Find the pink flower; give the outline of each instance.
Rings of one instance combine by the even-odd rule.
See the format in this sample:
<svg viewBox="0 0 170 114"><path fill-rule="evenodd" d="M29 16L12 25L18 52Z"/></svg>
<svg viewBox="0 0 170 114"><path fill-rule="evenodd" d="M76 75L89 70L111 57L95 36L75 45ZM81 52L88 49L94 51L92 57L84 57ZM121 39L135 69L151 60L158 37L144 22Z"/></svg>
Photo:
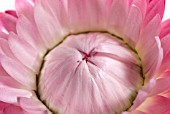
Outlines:
<svg viewBox="0 0 170 114"><path fill-rule="evenodd" d="M0 114L170 114L170 24L170 20L161 23L164 12L165 0L16 0L16 11L7 11L4 13L0 13L0 91Z"/></svg>

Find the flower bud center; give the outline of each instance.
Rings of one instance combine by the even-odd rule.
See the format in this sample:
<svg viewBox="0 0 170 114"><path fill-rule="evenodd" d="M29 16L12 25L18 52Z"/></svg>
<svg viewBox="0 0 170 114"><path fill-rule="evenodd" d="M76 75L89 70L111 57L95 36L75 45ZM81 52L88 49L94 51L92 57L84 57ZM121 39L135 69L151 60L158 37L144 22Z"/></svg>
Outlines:
<svg viewBox="0 0 170 114"><path fill-rule="evenodd" d="M142 68L139 63L140 63L136 53L127 45L121 40L114 36L107 33L88 33L86 34L70 35L59 45L53 49L45 56L43 66L41 70L41 75L39 76L38 89L41 101L44 101L47 107L52 110L56 114L116 114L128 109L132 104L135 98L138 91L141 87L143 83L142 73Z"/></svg>

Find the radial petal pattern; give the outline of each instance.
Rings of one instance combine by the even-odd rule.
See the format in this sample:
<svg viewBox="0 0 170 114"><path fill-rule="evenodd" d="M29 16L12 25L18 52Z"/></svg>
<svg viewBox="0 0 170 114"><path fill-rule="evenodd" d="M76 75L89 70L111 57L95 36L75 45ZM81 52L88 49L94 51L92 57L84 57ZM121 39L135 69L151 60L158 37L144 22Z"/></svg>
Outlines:
<svg viewBox="0 0 170 114"><path fill-rule="evenodd" d="M16 11L8 10L0 14L0 105L0 114L169 114L170 112L170 21L169 19L162 23L162 18L164 14L165 0L16 0Z"/></svg>

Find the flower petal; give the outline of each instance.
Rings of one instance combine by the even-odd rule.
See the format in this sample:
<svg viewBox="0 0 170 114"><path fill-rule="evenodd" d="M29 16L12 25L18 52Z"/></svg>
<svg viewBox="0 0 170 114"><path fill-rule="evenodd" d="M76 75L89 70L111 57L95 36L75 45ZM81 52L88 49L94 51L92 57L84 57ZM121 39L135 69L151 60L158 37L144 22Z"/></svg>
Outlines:
<svg viewBox="0 0 170 114"><path fill-rule="evenodd" d="M27 17L28 19L32 21L34 19L33 12L33 8L35 0L15 0L16 11L17 11L18 16L23 15Z"/></svg>
<svg viewBox="0 0 170 114"><path fill-rule="evenodd" d="M49 6L51 6L49 1L45 0L46 1L42 0L38 0L36 5L35 8L35 13L34 13L36 25L37 25L39 32L42 38L45 43L46 47L51 48L55 45L56 45L63 40L67 33L60 24L59 19L55 17L54 12L54 10ZM58 4L61 5L61 4L62 3ZM64 17L63 20L65 20ZM62 10L64 10L63 8Z"/></svg>
<svg viewBox="0 0 170 114"><path fill-rule="evenodd" d="M170 19L169 19L165 21L164 21L161 26L161 30L160 37L161 39L167 36L168 35L170 35Z"/></svg>
<svg viewBox="0 0 170 114"><path fill-rule="evenodd" d="M3 111L3 110L5 107L8 107L10 104L0 101L0 112ZM1 114L1 113L0 114Z"/></svg>
<svg viewBox="0 0 170 114"><path fill-rule="evenodd" d="M3 110L3 114L25 114L21 108L17 106L11 105L8 107L7 107Z"/></svg>
<svg viewBox="0 0 170 114"><path fill-rule="evenodd" d="M138 90L138 93L133 103L133 104L129 110L129 111L134 112L134 109L135 111L138 107L139 106L142 104L149 95L150 92L155 85L156 81L155 83L155 79L151 79L148 83L144 85L142 89Z"/></svg>
<svg viewBox="0 0 170 114"><path fill-rule="evenodd" d="M11 15L4 13L0 13L0 22L2 23L2 27L3 25L4 27L8 32L11 31L16 33L16 24L17 18Z"/></svg>
<svg viewBox="0 0 170 114"><path fill-rule="evenodd" d="M140 110L148 114L163 114L167 112L168 111L170 111L170 107L169 109L170 103L170 99L165 97L159 96L153 96L155 97L151 97L146 100L138 109L139 110Z"/></svg>
<svg viewBox="0 0 170 114"><path fill-rule="evenodd" d="M108 16L109 20L108 27L109 32L113 33L119 36L121 36L120 32L122 32L122 28L124 27L125 21L126 21L129 8L129 5L127 0L113 0L111 4L110 9L108 9L109 13L109 18Z"/></svg>
<svg viewBox="0 0 170 114"><path fill-rule="evenodd" d="M12 77L22 84L31 89L35 90L36 88L36 77L34 73L28 68L19 62L13 59L12 59L5 57L1 60L1 63L6 72Z"/></svg>
<svg viewBox="0 0 170 114"><path fill-rule="evenodd" d="M5 71L1 64L0 65L0 76L8 76L7 72Z"/></svg>
<svg viewBox="0 0 170 114"><path fill-rule="evenodd" d="M156 15L146 26L142 28L142 29L138 43L136 47L136 51L137 50L142 62L143 70L143 72L146 78L147 78L146 81L151 78L157 69L159 68L162 61L163 55L163 51L161 45L160 40L157 36L159 35L160 31L160 25L161 21L159 15Z"/></svg>
<svg viewBox="0 0 170 114"><path fill-rule="evenodd" d="M33 71L33 72L38 73L39 68L41 61L42 58L34 48L25 41L21 39L18 38L17 35L11 33L9 36L8 42L9 44L9 46L11 50L15 56L17 59L18 57L18 60Z"/></svg>
<svg viewBox="0 0 170 114"><path fill-rule="evenodd" d="M13 54L10 48L7 40L5 39L0 38L0 47L1 51L0 54L7 56L11 58L16 58Z"/></svg>
<svg viewBox="0 0 170 114"><path fill-rule="evenodd" d="M18 89L23 87L22 86L21 84L20 84L15 80L11 77L9 76L0 76L0 83L1 85L5 85L9 87L18 88Z"/></svg>
<svg viewBox="0 0 170 114"><path fill-rule="evenodd" d="M0 96L0 100L7 103L17 103L17 97L31 97L32 95L32 93L26 90L22 89L18 89L6 86L2 84L0 84L0 92L1 90Z"/></svg>
<svg viewBox="0 0 170 114"><path fill-rule="evenodd" d="M42 39L40 36L40 35L36 27L34 22L31 21L23 15L21 15L18 20L17 23L16 30L17 28L17 34L19 38L24 40L37 50L40 54L44 54L46 49L46 48Z"/></svg>
<svg viewBox="0 0 170 114"><path fill-rule="evenodd" d="M145 25L149 23L151 21L149 20L153 20L151 19L156 16L158 13L160 17L161 20L163 17L163 16L165 8L165 0L151 0L151 2L149 2L147 10L145 20L145 24L144 22Z"/></svg>
<svg viewBox="0 0 170 114"><path fill-rule="evenodd" d="M15 10L6 10L5 13L9 14L17 18L18 18L18 17Z"/></svg>
<svg viewBox="0 0 170 114"><path fill-rule="evenodd" d="M37 99L35 98L28 98L22 97L18 97L18 102L21 107L26 111L33 114L47 114L48 110L47 112L48 109ZM50 112L48 113L49 114L50 114Z"/></svg>
<svg viewBox="0 0 170 114"><path fill-rule="evenodd" d="M166 77L165 77L157 79L155 87L152 89L150 95L162 94L161 93L166 91L168 91L166 90L170 88L170 76Z"/></svg>
<svg viewBox="0 0 170 114"><path fill-rule="evenodd" d="M107 0L74 0L67 0L68 2L68 12L69 24L71 31L71 32L84 31L98 31L105 30L102 28L105 28L107 24L107 21L106 21L108 17L106 15L106 10L109 5L107 5Z"/></svg>
<svg viewBox="0 0 170 114"><path fill-rule="evenodd" d="M140 33L140 29L142 21L142 14L139 8L133 5L132 5L129 12L125 25L124 30L125 37L126 39L124 40L128 40L128 43L130 40L130 44L134 47L137 43Z"/></svg>

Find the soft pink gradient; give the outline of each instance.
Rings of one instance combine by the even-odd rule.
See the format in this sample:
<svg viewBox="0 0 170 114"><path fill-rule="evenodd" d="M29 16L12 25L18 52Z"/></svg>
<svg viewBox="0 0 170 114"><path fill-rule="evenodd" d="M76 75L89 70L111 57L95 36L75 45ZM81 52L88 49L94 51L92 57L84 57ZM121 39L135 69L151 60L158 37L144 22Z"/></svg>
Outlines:
<svg viewBox="0 0 170 114"><path fill-rule="evenodd" d="M57 0L16 0L16 11L9 10L4 13L0 13L0 104L0 113L5 114L54 114L55 111L61 114L107 114L111 113L132 114L168 114L170 111L170 71L170 19L162 23L165 5L165 0L100 0L68 0L63 1ZM134 96L136 90L138 93L135 100L130 102L130 98ZM144 83L142 77L145 78Z"/></svg>

